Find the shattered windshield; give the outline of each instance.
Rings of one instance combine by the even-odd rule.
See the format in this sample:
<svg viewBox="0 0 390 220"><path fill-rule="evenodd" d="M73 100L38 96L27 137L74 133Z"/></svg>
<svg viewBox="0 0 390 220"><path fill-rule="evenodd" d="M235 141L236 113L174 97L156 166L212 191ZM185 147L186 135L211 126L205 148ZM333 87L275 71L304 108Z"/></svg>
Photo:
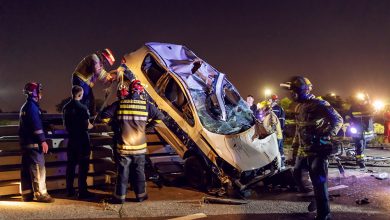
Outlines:
<svg viewBox="0 0 390 220"><path fill-rule="evenodd" d="M234 134L245 131L254 125L254 118L252 112L231 83L226 79L226 75L218 71L206 62L198 57L185 46L150 43L146 45L158 53L166 68L180 78L185 83L194 103L202 125L209 131L214 133L226 135L230 134ZM159 66L158 62L156 62L152 56L147 56L144 62L152 65L142 65L148 67ZM148 78L154 78L150 74L154 75L156 71L148 71ZM161 76L164 71L159 70L159 75L154 82Z"/></svg>
<svg viewBox="0 0 390 220"><path fill-rule="evenodd" d="M201 122L204 127L209 131L214 133L226 135L230 134L234 134L245 131L254 125L254 121L253 119L252 112L249 108L246 103L241 97L237 103L231 103L225 98L226 120L219 119L213 111L216 109L211 99L207 93L202 90L190 89L190 93L194 102L195 106Z"/></svg>

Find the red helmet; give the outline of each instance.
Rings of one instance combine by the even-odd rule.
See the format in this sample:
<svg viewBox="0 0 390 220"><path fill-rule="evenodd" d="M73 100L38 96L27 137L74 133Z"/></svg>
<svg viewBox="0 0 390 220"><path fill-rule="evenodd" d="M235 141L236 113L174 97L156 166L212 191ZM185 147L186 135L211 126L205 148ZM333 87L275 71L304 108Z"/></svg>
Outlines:
<svg viewBox="0 0 390 220"><path fill-rule="evenodd" d="M130 88L132 92L137 92L139 94L144 92L144 87L142 85L140 80L133 80L131 83Z"/></svg>
<svg viewBox="0 0 390 220"><path fill-rule="evenodd" d="M39 97L39 93L40 94L42 89L42 85L40 83L32 82L28 82L24 87L24 91L23 89L24 94L25 94L29 96L35 97Z"/></svg>
<svg viewBox="0 0 390 220"><path fill-rule="evenodd" d="M113 65L115 61L115 57L113 55L112 51L109 49L107 48L102 51L101 52L102 55L107 61L110 65L111 66Z"/></svg>
<svg viewBox="0 0 390 220"><path fill-rule="evenodd" d="M271 97L272 100L274 101L278 100L278 96L275 94L274 93Z"/></svg>
<svg viewBox="0 0 390 220"><path fill-rule="evenodd" d="M128 84L122 83L118 85L118 87L117 96L122 99L123 98L127 97L129 95Z"/></svg>

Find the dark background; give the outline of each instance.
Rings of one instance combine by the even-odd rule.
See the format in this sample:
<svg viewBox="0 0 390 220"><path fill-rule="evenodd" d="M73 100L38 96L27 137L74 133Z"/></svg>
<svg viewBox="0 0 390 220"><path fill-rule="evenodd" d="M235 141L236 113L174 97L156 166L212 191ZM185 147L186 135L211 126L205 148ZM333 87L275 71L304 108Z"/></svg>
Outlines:
<svg viewBox="0 0 390 220"><path fill-rule="evenodd" d="M389 85L390 73L390 1L360 0L293 1L225 0L148 0L141 1L95 0L0 0L0 109L7 111L18 110L24 99L22 88L27 81L38 81L43 83L45 96L41 103L42 107L53 113L56 104L69 95L71 86L70 77L75 67L83 57L93 52L107 47L111 48L119 60L123 54L137 49L145 42L153 41L183 44L192 50L200 57L228 76L244 97L248 94L254 95L257 101L262 98L265 87L270 88L284 96L278 88L279 83L286 80L292 75L301 74L307 76L314 83L314 94L321 95L330 92L335 92L345 98L361 90L365 90L374 98L388 98L390 91ZM101 86L94 89L101 96Z"/></svg>

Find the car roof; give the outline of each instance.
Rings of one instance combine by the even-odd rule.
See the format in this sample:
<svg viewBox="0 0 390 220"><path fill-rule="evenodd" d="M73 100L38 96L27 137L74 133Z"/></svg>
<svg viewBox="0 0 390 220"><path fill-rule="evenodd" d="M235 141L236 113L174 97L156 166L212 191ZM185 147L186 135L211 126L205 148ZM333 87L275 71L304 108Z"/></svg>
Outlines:
<svg viewBox="0 0 390 220"><path fill-rule="evenodd" d="M205 85L199 84L199 80L194 79L192 72L194 66L194 62L199 61L203 62L200 68L203 74L207 78L210 74L213 75L219 73L217 70L200 58L196 56L193 52L186 47L187 46L165 43L151 42L145 44L154 54L158 55L161 60L167 69L175 75L183 80L186 84L189 89L203 90L204 86Z"/></svg>

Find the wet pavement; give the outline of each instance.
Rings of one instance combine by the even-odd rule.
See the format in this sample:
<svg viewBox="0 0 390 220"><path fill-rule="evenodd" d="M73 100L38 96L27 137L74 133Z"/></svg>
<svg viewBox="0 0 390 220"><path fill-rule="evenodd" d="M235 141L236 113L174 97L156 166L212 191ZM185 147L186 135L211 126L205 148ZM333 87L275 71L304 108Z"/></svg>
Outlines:
<svg viewBox="0 0 390 220"><path fill-rule="evenodd" d="M312 198L297 196L296 192L283 188L256 187L248 200L248 204L238 205L207 204L203 202L204 193L183 186L158 188L155 184L148 182L149 200L142 203L136 203L132 201L133 196L132 192L128 192L128 201L123 205L110 205L101 201L109 197L110 188L91 190L98 195L93 201L81 201L67 198L63 192L58 191L51 194L57 199L54 204L44 204L33 202L26 203L20 202L20 197L11 198L7 197L0 197L0 219L86 219L90 218L111 219L165 219L199 213L204 213L210 219L313 219L316 214L307 212L307 207ZM368 166L366 171L361 171L351 162L347 164L345 177L341 176L337 168L333 164L329 170L330 186L345 185L349 188L332 191L331 204L333 219L390 219L390 179L379 180L372 175L384 172L390 172L390 161L377 163L380 167ZM376 156L390 156L390 150L376 149L368 149L366 154ZM368 204L358 205L355 200L368 199Z"/></svg>

